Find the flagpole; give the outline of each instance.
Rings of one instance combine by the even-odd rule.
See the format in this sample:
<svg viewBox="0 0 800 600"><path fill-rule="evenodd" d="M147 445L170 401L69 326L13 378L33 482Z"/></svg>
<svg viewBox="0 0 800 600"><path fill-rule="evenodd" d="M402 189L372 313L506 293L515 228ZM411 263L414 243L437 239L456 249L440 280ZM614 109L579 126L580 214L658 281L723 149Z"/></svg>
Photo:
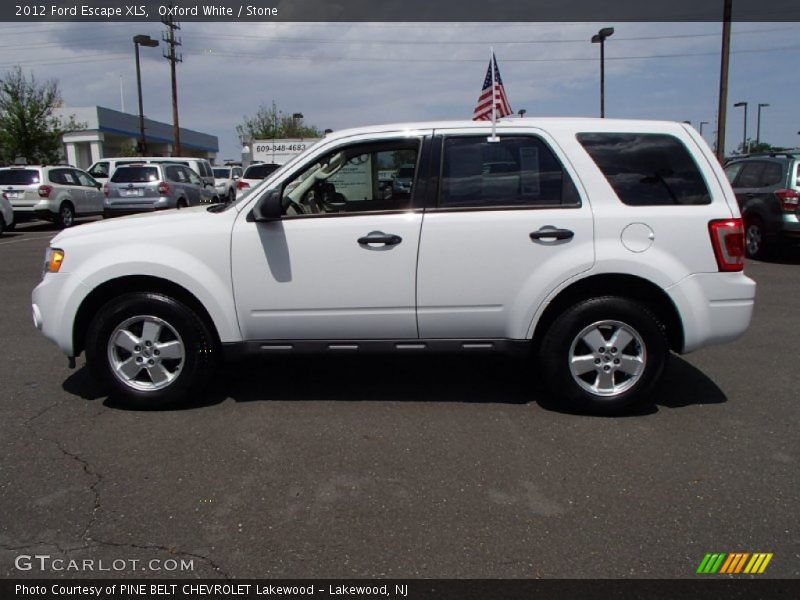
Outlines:
<svg viewBox="0 0 800 600"><path fill-rule="evenodd" d="M495 63L493 45L490 49L490 59L491 81L492 85L491 90L492 114L492 133L488 140L490 142L495 142L499 141L496 135L496 100L495 95L496 91L495 68Z"/></svg>

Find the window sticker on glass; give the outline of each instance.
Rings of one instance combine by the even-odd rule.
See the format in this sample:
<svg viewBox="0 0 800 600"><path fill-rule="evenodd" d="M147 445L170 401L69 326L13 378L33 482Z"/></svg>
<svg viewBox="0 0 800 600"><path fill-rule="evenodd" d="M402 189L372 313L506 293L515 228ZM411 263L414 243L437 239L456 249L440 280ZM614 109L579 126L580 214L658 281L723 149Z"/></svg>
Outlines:
<svg viewBox="0 0 800 600"><path fill-rule="evenodd" d="M541 192L540 181L539 152L538 147L529 146L525 147L521 147L519 151L520 155L521 181L521 196L539 196Z"/></svg>
<svg viewBox="0 0 800 600"><path fill-rule="evenodd" d="M371 154L364 154L350 158L342 168L328 179L328 182L334 184L337 192L341 193L348 201L356 201L372 199L373 193L372 167Z"/></svg>

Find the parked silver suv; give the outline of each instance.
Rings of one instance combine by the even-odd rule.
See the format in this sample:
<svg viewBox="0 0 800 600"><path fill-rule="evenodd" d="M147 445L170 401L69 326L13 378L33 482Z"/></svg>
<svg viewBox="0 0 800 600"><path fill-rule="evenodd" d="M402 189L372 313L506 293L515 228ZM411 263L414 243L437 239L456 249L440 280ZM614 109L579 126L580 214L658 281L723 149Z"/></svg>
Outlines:
<svg viewBox="0 0 800 600"><path fill-rule="evenodd" d="M136 163L117 167L109 181L104 187L105 200L104 207L104 216L110 216L192 206L205 202L212 202L215 197L213 187L209 187L193 170L181 164L173 163Z"/></svg>
<svg viewBox="0 0 800 600"><path fill-rule="evenodd" d="M214 177L210 163L207 159L192 157L128 157L126 158L106 158L94 163L88 170L91 175L102 184L107 183L110 178L118 167L126 165L142 163L152 163L156 162L161 163L167 162L174 163L178 163L188 167L193 170L200 176L203 181L213 186L214 184Z"/></svg>
<svg viewBox="0 0 800 600"><path fill-rule="evenodd" d="M15 221L19 222L35 219L43 219L55 222L59 227L64 228L72 226L76 217L96 215L103 213L103 196L100 190L101 185L85 172L67 165L27 165L0 168L0 189L7 197L13 208Z"/></svg>

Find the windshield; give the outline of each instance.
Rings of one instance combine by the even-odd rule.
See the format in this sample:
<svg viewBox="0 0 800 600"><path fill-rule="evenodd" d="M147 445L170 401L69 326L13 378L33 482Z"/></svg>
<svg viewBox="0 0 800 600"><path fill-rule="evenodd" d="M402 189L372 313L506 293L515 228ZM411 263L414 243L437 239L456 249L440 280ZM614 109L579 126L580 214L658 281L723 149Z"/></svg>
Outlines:
<svg viewBox="0 0 800 600"><path fill-rule="evenodd" d="M38 170L26 169L10 169L6 170L0 170L0 185L28 185L40 183L39 174Z"/></svg>
<svg viewBox="0 0 800 600"><path fill-rule="evenodd" d="M230 168L214 168L213 173L214 177L220 179L226 179L230 178Z"/></svg>
<svg viewBox="0 0 800 600"><path fill-rule="evenodd" d="M278 169L281 165L273 164L257 164L249 166L242 177L245 179L264 179Z"/></svg>
<svg viewBox="0 0 800 600"><path fill-rule="evenodd" d="M414 167L403 167L398 171L397 178L400 179L412 179L414 172Z"/></svg>
<svg viewBox="0 0 800 600"><path fill-rule="evenodd" d="M147 166L137 167L125 167L116 169L111 179L111 182L118 183L145 183L159 180L159 173L157 167Z"/></svg>

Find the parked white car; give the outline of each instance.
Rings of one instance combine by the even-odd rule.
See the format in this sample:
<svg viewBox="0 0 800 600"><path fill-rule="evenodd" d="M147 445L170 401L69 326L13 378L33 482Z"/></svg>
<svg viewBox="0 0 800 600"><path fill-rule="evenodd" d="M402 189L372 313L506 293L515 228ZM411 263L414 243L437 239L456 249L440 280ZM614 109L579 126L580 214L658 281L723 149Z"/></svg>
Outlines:
<svg viewBox="0 0 800 600"><path fill-rule="evenodd" d="M237 191L237 182L241 179L243 172L242 167L237 165L227 165L223 166L213 166L214 181L217 195L220 200L226 202L231 202L235 200Z"/></svg>
<svg viewBox="0 0 800 600"><path fill-rule="evenodd" d="M62 228L72 227L77 217L98 215L103 213L103 197L100 184L85 172L68 165L25 165L0 168L0 189L12 204L15 222L36 219L50 220Z"/></svg>
<svg viewBox="0 0 800 600"><path fill-rule="evenodd" d="M0 196L0 236L6 231L9 231L13 229L15 225L14 220L13 208L4 191Z"/></svg>
<svg viewBox="0 0 800 600"><path fill-rule="evenodd" d="M280 165L272 163L255 163L248 166L244 171L243 175L237 182L237 198L246 194L263 180L280 168Z"/></svg>
<svg viewBox="0 0 800 600"><path fill-rule="evenodd" d="M490 127L482 122L444 122L392 125L340 131L289 162L233 204L194 208L91 224L55 236L47 252L44 279L32 293L34 324L71 359L85 351L88 364L115 393L137 406L156 406L200 392L222 357L305 353L399 353L520 351L531 355L530 377L546 380L553 394L585 410L610 413L647 399L662 373L670 350L681 353L739 338L750 325L756 284L743 274L744 242L739 208L721 166L697 132L681 123L590 119L528 119L498 123L498 141L489 141ZM409 191L386 189L377 176L379 169L394 169L414 164Z"/></svg>

